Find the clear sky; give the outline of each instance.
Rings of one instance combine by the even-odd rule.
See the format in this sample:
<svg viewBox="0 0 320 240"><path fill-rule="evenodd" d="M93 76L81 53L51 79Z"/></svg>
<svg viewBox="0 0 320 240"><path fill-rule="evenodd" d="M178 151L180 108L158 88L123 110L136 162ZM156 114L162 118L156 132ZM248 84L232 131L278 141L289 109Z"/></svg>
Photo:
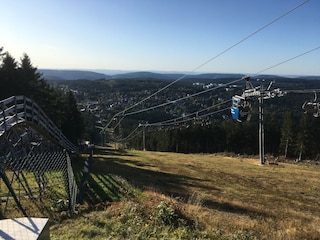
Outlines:
<svg viewBox="0 0 320 240"><path fill-rule="evenodd" d="M0 0L0 45L19 60L23 53L28 53L35 67L54 69L107 69L137 71L179 71L190 72L199 66L304 1L305 0L27 0ZM280 62L320 46L320 0L309 0L308 2L277 22L200 68L196 72L253 74ZM318 50L263 73L265 74L308 75L320 75L320 48Z"/></svg>

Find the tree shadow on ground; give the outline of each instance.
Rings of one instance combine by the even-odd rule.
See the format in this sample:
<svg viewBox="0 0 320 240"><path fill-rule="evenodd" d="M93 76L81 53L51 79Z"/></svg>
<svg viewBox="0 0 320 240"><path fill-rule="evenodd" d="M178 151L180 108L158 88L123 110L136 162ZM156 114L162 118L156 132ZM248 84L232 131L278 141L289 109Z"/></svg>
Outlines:
<svg viewBox="0 0 320 240"><path fill-rule="evenodd" d="M153 167L152 163L148 164L126 160L125 157L132 155L127 155L123 152L119 153L108 150L105 152L108 158L100 159L93 158L91 166L91 176L93 173L97 177L88 179L89 190L86 194L88 197L88 202L94 203L101 201L114 201L121 198L128 193L122 183L112 177L113 176L119 176L125 179L131 184L143 190L147 190L149 189L160 192L168 196L177 198L187 203L193 193L189 191L190 187L199 189L200 192L203 189L208 190L209 187L213 194L218 194L223 190L218 187L206 185L206 180L183 175L179 175L158 171L157 169L153 170L142 168L145 167ZM215 210L252 216L271 216L266 212L258 211L252 208L249 208L238 206L232 203L215 201L211 199L202 199L202 205Z"/></svg>

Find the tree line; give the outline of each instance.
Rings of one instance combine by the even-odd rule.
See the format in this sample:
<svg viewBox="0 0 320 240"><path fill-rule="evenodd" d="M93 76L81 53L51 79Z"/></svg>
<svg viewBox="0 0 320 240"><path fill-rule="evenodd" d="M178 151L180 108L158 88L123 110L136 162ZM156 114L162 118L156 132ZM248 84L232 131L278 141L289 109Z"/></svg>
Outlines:
<svg viewBox="0 0 320 240"><path fill-rule="evenodd" d="M145 146L147 150L156 151L168 151L184 153L217 153L225 152L244 155L255 155L259 154L259 134L257 113L253 113L257 116L250 121L241 123L229 118L222 121L213 121L206 125L203 124L191 123L186 126L180 126L165 128L146 127L145 132ZM298 109L294 111L281 111L287 108L280 106L278 110L274 110L269 109L265 115L265 148L266 154L276 157L283 156L288 159L302 160L305 159L320 160L320 128L319 119L304 113ZM142 133L127 143L129 147L142 149L143 141Z"/></svg>
<svg viewBox="0 0 320 240"><path fill-rule="evenodd" d="M258 113L256 104L253 108L252 118L250 122L239 123L230 118L230 112L213 115L206 119L205 124L196 121L180 126L173 126L166 128L147 127L145 131L146 135L146 149L157 151L170 151L186 153L205 153L226 152L255 155L259 153L258 144ZM315 96L311 94L288 94L283 97L271 99L265 102L265 153L275 156L283 156L294 159L319 159L320 130L319 119L303 113L301 106L307 100L312 100ZM104 143L104 137L100 135L99 127L103 127L117 113L137 102L169 83L165 80L143 79L118 79L116 80L106 80L88 81L84 80L64 81L53 80L52 84L57 87L67 86L71 89L77 90L76 98L80 102L97 101L99 108L93 113L86 112L86 129L88 129L88 139L97 144ZM199 96L154 110L126 117L116 129L114 133L119 140L125 138L141 123L150 123L163 121L174 118L218 104L229 99L231 104L231 97L236 94L241 94L241 83L232 91L227 91L223 88L218 88ZM160 94L137 106L136 110L142 109L176 99L201 91L200 86L194 86L192 82L199 82L199 78L186 81L181 81L167 89ZM301 89L320 89L320 81L315 78L292 78L276 77L274 85L284 90ZM143 149L142 133L135 138L125 142L130 148ZM221 83L226 84L236 79L200 79L204 84L211 83L217 85ZM258 79L252 79L253 82Z"/></svg>
<svg viewBox="0 0 320 240"><path fill-rule="evenodd" d="M23 95L28 97L34 100L57 126L57 127L61 129L64 135L75 144L77 144L83 133L83 121L80 113L77 108L76 100L71 92L67 92L65 93L56 88L50 86L42 77L37 68L32 65L31 60L27 54L23 54L19 61L16 61L14 57L8 52L4 52L3 47L0 47L0 99L2 100L12 96Z"/></svg>

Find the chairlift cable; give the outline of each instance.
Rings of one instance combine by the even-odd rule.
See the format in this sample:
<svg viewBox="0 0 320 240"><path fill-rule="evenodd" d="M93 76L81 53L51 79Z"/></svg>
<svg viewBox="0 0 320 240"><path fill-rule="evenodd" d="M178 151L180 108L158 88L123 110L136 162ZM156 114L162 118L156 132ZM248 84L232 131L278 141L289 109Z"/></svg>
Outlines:
<svg viewBox="0 0 320 240"><path fill-rule="evenodd" d="M241 78L219 86L214 88L207 89L203 91L198 92L194 94L175 100L158 105L148 108L129 113L123 116L121 120L126 116L132 115L140 113L154 109L164 106L183 100L200 95L209 91L215 90L221 87L224 87L243 80L243 78ZM257 72L251 76L254 76L258 75L263 72L271 69L288 62L303 56L307 54L317 50L320 49L320 45L319 47L317 47L302 53L283 61ZM288 90L287 92L300 91L298 90ZM314 89L310 91L315 91L318 89ZM309 92L305 92L303 93L307 93ZM117 125L118 126L119 122Z"/></svg>
<svg viewBox="0 0 320 240"><path fill-rule="evenodd" d="M194 112L186 115L187 116L166 120L161 122L144 124L139 124L137 128L132 131L126 138L123 138L124 140L129 137L140 127L144 125L147 126L163 126L176 124L181 122L185 122L193 120L193 118L187 120L177 121L177 120L190 117L191 116L202 112L207 111L213 108L224 104L229 103L229 99L228 101L225 101L206 108L199 111ZM228 108L224 108L224 109L216 111L215 113L227 110ZM199 119L200 118L208 115L198 115ZM209 115L212 115L213 113L209 113Z"/></svg>
<svg viewBox="0 0 320 240"><path fill-rule="evenodd" d="M163 127L168 126L175 125L191 121L193 120L193 118L183 119L184 118L186 118L195 114L198 112L202 112L210 109L214 107L212 106L210 107L209 107L200 111L195 112L187 115L187 116L168 120L160 122L148 124L143 125L149 127ZM136 128L127 136L121 139L113 139L119 142L120 142L128 140L129 138L131 139L133 138L140 133L140 132L132 137L131 136L144 124L139 124L137 128ZM229 107L222 109L202 115L198 116L198 118L202 118L228 110L229 110ZM224 104L228 102L230 101L226 101L218 105L220 105ZM182 119L184 120L176 121L180 119Z"/></svg>
<svg viewBox="0 0 320 240"><path fill-rule="evenodd" d="M313 93L320 92L320 89L306 89L302 90L285 90L286 93L291 93L304 94Z"/></svg>
<svg viewBox="0 0 320 240"><path fill-rule="evenodd" d="M191 121L193 120L193 118L189 118L187 119L186 119L179 121L168 123L159 122L159 123L148 124L148 126L157 126L161 127L162 125L162 127L166 126L175 125ZM212 112L199 116L200 119L204 117L210 116L227 110L230 110L230 107L228 107L226 108L217 110L217 111Z"/></svg>
<svg viewBox="0 0 320 240"><path fill-rule="evenodd" d="M306 0L296 6L283 14L273 20L247 36L229 47L213 57L209 59L192 70L192 71L188 74L193 73L217 58L229 51L243 42L265 29L273 24L286 16L297 9L302 6L310 0ZM142 103L161 92L168 88L177 82L183 79L188 75L186 74L185 74L180 77L157 91L138 102L120 112L115 114L114 116L105 127L103 130L107 129L111 123L113 118L119 116L119 115L123 115L128 111Z"/></svg>
<svg viewBox="0 0 320 240"><path fill-rule="evenodd" d="M119 141L117 142L122 142L127 140L130 139L131 139L138 135L141 131L138 131L139 132L134 135L135 131L136 133L139 128L141 127L139 126L137 126L132 132L125 137L120 139L115 138L113 139Z"/></svg>
<svg viewBox="0 0 320 240"><path fill-rule="evenodd" d="M222 102L206 108L192 113L190 113L184 116L179 117L172 119L166 120L161 122L153 123L148 124L148 126L158 125L165 124L172 122L172 123L176 123L178 119L179 120L185 118L191 117L192 116L198 114L198 118L200 118L204 115L199 115L199 113L210 110L211 109L216 107L230 102L229 100Z"/></svg>
<svg viewBox="0 0 320 240"><path fill-rule="evenodd" d="M143 112L155 109L159 107L165 106L173 103L193 97L197 96L210 91L215 90L221 87L225 87L226 86L237 82L242 80L244 78L241 78L222 85L214 88L207 89L203 91L193 94L190 95L182 98L158 105L148 108L125 114L125 116L127 116ZM320 49L320 46L317 47L312 49L304 52L295 56L280 62L269 67L259 71L252 75L253 76L255 76L261 74L261 73L271 69L279 66L283 64L303 56L319 49Z"/></svg>
<svg viewBox="0 0 320 240"><path fill-rule="evenodd" d="M317 47L316 47L312 49L302 53L293 57L278 63L274 65L264 69L258 72L253 75L254 76L261 74L261 73L271 69L288 62L300 57L301 57L307 54L317 50L320 49L320 46L319 46Z"/></svg>
<svg viewBox="0 0 320 240"><path fill-rule="evenodd" d="M242 79L242 78L230 82L213 88L209 88L205 90L192 94L186 96L175 100L172 100L168 102L163 103L158 105L143 109L135 111L136 112L130 112L123 115L124 116L128 116L144 112L151 110L157 109L157 108L172 104L176 103L177 102L191 98L208 92L211 91L236 83L243 80Z"/></svg>

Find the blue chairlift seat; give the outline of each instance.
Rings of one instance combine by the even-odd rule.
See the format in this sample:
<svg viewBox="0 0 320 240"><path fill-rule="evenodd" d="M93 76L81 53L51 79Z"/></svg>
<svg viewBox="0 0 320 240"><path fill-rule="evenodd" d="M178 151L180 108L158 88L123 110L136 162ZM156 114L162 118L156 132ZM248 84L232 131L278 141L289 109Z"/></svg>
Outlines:
<svg viewBox="0 0 320 240"><path fill-rule="evenodd" d="M243 97L241 96L236 95L232 97L232 103L231 112L232 118L240 122L249 121L251 117L251 103Z"/></svg>

